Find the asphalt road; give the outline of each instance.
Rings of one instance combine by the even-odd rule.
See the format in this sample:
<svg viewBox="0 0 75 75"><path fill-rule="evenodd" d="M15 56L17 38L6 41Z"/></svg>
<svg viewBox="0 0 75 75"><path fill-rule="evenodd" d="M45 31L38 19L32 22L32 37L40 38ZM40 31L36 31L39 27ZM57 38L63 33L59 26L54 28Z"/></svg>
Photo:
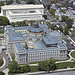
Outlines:
<svg viewBox="0 0 75 75"><path fill-rule="evenodd" d="M42 74L38 74L41 75L75 75L75 71L66 71L62 72L58 72L52 73Z"/></svg>
<svg viewBox="0 0 75 75"><path fill-rule="evenodd" d="M6 63L4 67L0 68L0 71L2 71L6 69L7 68L8 68L9 61L5 52L3 52Z"/></svg>

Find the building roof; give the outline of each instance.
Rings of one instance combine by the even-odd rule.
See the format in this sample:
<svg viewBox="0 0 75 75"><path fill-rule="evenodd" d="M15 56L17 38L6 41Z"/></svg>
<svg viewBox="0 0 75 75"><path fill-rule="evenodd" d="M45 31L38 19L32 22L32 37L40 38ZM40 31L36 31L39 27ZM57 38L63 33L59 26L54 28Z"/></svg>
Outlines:
<svg viewBox="0 0 75 75"><path fill-rule="evenodd" d="M43 41L47 44L57 44L55 43L59 44L59 41L55 38L49 35L43 37Z"/></svg>
<svg viewBox="0 0 75 75"><path fill-rule="evenodd" d="M29 29L30 26L25 26L21 27L14 27L15 30L25 30Z"/></svg>
<svg viewBox="0 0 75 75"><path fill-rule="evenodd" d="M15 43L16 47L18 51L25 51L27 50L23 48L20 43L16 42L18 43Z"/></svg>
<svg viewBox="0 0 75 75"><path fill-rule="evenodd" d="M14 12L9 10L8 13L13 16L16 15L16 16L19 15L32 15L41 14L41 12L40 11L36 11L32 13L33 12L28 11L30 12L20 11L14 11Z"/></svg>
<svg viewBox="0 0 75 75"><path fill-rule="evenodd" d="M39 25L46 33L50 33L50 29L49 31L47 24L39 24Z"/></svg>
<svg viewBox="0 0 75 75"><path fill-rule="evenodd" d="M57 31L52 31L54 32L50 32L49 34L54 37L59 36L63 36Z"/></svg>
<svg viewBox="0 0 75 75"><path fill-rule="evenodd" d="M30 4L26 5L6 5L1 7L1 8L6 10L11 9L26 9L39 8L43 8L45 7L41 4L37 5Z"/></svg>
<svg viewBox="0 0 75 75"><path fill-rule="evenodd" d="M13 27L9 25L5 26L6 29L12 29Z"/></svg>
<svg viewBox="0 0 75 75"><path fill-rule="evenodd" d="M35 33L39 33L43 32L43 29L37 24L39 23L34 23L33 26L32 25L29 29L28 28L29 32Z"/></svg>
<svg viewBox="0 0 75 75"><path fill-rule="evenodd" d="M10 41L19 40L23 40L24 39L20 32L14 32L11 30L10 29L8 34Z"/></svg>

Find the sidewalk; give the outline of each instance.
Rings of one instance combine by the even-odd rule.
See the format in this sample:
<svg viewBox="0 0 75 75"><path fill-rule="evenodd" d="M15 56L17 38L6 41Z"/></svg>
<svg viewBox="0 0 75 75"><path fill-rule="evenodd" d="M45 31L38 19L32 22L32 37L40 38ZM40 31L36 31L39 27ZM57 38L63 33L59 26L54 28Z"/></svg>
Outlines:
<svg viewBox="0 0 75 75"><path fill-rule="evenodd" d="M8 68L2 71L6 74L4 75L8 75L9 70L8 69Z"/></svg>
<svg viewBox="0 0 75 75"><path fill-rule="evenodd" d="M12 61L12 58L9 52L8 55L10 57L10 61Z"/></svg>
<svg viewBox="0 0 75 75"><path fill-rule="evenodd" d="M29 64L29 66L38 66L38 63L34 64Z"/></svg>
<svg viewBox="0 0 75 75"><path fill-rule="evenodd" d="M6 62L4 57L3 59L4 63L3 64L0 68L0 69L5 66Z"/></svg>

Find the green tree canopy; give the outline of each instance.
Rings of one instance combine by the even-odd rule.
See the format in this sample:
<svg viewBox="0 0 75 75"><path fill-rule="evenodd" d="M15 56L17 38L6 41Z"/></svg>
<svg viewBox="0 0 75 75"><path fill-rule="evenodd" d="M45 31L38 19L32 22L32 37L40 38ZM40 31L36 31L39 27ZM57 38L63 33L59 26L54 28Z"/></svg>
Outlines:
<svg viewBox="0 0 75 75"><path fill-rule="evenodd" d="M67 18L67 24L68 28L72 28L72 25L74 20L69 18L68 20Z"/></svg>
<svg viewBox="0 0 75 75"><path fill-rule="evenodd" d="M1 25L5 26L9 24L9 22L8 18L4 16L0 16L0 25Z"/></svg>
<svg viewBox="0 0 75 75"><path fill-rule="evenodd" d="M1 11L1 6L4 6L4 1L0 1L0 13Z"/></svg>
<svg viewBox="0 0 75 75"><path fill-rule="evenodd" d="M70 34L69 33L68 28L69 27L65 26L64 33L66 35Z"/></svg>
<svg viewBox="0 0 75 75"><path fill-rule="evenodd" d="M9 24L9 21L7 17L3 16L2 21L2 25L5 26Z"/></svg>
<svg viewBox="0 0 75 75"><path fill-rule="evenodd" d="M12 60L8 66L9 72L10 73L22 73L29 72L31 69L28 64L21 66L20 67L14 59L13 62Z"/></svg>
<svg viewBox="0 0 75 75"><path fill-rule="evenodd" d="M26 0L27 4L35 4L35 0Z"/></svg>
<svg viewBox="0 0 75 75"><path fill-rule="evenodd" d="M64 16L64 14L61 18L62 23L63 22L67 22L68 18L68 16Z"/></svg>
<svg viewBox="0 0 75 75"><path fill-rule="evenodd" d="M67 17L69 16L65 16L63 15L61 19L61 21L66 23L68 28L71 28L74 20L70 18Z"/></svg>
<svg viewBox="0 0 75 75"><path fill-rule="evenodd" d="M12 60L8 66L9 72L14 73L18 72L18 71L20 68L16 61L13 60L13 62Z"/></svg>
<svg viewBox="0 0 75 75"><path fill-rule="evenodd" d="M53 10L49 10L50 13L54 16L55 16L55 11Z"/></svg>
<svg viewBox="0 0 75 75"><path fill-rule="evenodd" d="M52 30L55 30L55 25L52 24L50 27Z"/></svg>
<svg viewBox="0 0 75 75"><path fill-rule="evenodd" d="M58 30L59 29L62 33L63 32L63 28L59 26Z"/></svg>
<svg viewBox="0 0 75 75"><path fill-rule="evenodd" d="M0 70L0 75L5 75L5 73L1 71Z"/></svg>
<svg viewBox="0 0 75 75"><path fill-rule="evenodd" d="M47 60L43 62L39 63L39 70L45 71L49 71L47 72L55 70L56 68L55 60L52 58L51 57L49 61Z"/></svg>
<svg viewBox="0 0 75 75"><path fill-rule="evenodd" d="M9 5L13 3L13 0L10 0L6 1L6 4Z"/></svg>

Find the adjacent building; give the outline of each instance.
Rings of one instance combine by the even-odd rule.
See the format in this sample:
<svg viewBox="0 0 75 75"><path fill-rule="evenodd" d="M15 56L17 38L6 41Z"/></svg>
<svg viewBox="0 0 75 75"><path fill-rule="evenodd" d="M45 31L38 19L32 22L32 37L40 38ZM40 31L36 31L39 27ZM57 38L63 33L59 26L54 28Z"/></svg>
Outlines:
<svg viewBox="0 0 75 75"><path fill-rule="evenodd" d="M29 20L27 21L32 20L41 20L45 19L41 16L44 14L44 6L42 4L36 5L30 4L32 5L9 5L1 6L1 12L2 16L6 16L8 18L10 22L16 22L18 21Z"/></svg>

